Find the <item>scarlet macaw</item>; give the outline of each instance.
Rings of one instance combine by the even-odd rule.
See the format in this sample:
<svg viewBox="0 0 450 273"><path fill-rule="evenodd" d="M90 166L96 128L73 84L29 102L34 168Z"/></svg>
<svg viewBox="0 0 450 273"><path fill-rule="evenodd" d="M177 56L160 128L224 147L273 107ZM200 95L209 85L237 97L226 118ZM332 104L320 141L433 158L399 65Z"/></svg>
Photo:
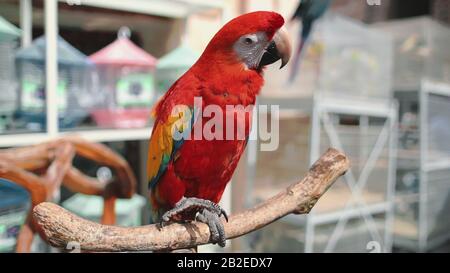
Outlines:
<svg viewBox="0 0 450 273"><path fill-rule="evenodd" d="M283 68L290 59L290 45L286 35L281 29L284 24L284 17L274 12L259 11L242 15L230 21L214 36L197 62L182 77L177 80L156 106L153 112L156 119L149 145L147 169L153 220L162 224L171 221L197 220L208 224L211 234L211 241L225 247L225 233L220 217L227 217L225 211L217 205L245 149L250 131L251 113L242 120L233 116L237 128L245 128L245 139L237 139L233 128L232 140L226 138L228 127L216 128L225 141L219 138L208 140L204 137L200 139L194 137L196 124L201 124L201 130L212 117L198 115L194 102L194 98L201 98L203 108L214 104L226 112L227 105L235 106L240 105L245 107L253 104L264 83L263 74L264 67L281 59ZM186 106L188 112L173 112L178 105ZM189 138L176 138L173 133L181 133Z"/></svg>

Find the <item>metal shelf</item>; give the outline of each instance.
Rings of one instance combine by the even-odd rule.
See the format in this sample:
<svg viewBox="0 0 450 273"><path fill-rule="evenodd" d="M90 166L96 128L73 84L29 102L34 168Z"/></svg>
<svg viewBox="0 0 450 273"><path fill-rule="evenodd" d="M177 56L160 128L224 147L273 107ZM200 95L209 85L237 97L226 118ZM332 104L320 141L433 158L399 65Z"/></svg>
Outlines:
<svg viewBox="0 0 450 273"><path fill-rule="evenodd" d="M193 13L211 9L221 9L223 6L223 1L219 0L212 1L190 0L130 0L125 1L121 0L70 0L72 1L64 0L58 0L59 2L68 3L75 5L82 5L108 9L132 12L159 16L173 18L183 18Z"/></svg>
<svg viewBox="0 0 450 273"><path fill-rule="evenodd" d="M450 160L448 159L446 160L441 160L434 162L428 163L424 163L423 170L429 172L442 170L446 170L450 169Z"/></svg>
<svg viewBox="0 0 450 273"><path fill-rule="evenodd" d="M59 134L60 136L75 135L79 136L93 142L102 142L125 141L148 140L151 134L152 128L143 128L141 129L112 129L96 130L76 131L62 132Z"/></svg>
<svg viewBox="0 0 450 273"><path fill-rule="evenodd" d="M0 147L12 147L30 145L36 144L48 140L49 138L47 133L32 133L28 134L22 134L0 135Z"/></svg>
<svg viewBox="0 0 450 273"><path fill-rule="evenodd" d="M152 128L135 129L105 129L85 130L75 131L59 132L53 136L48 133L26 133L22 134L0 135L0 147L13 147L38 144L59 137L73 135L79 136L87 140L94 142L103 142L126 141L148 140L151 134Z"/></svg>

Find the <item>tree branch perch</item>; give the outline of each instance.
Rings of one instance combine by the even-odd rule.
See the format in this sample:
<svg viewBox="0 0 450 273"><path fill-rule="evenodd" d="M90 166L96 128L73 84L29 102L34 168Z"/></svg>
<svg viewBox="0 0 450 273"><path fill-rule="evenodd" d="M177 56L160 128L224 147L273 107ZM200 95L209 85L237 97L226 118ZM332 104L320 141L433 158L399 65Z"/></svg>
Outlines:
<svg viewBox="0 0 450 273"><path fill-rule="evenodd" d="M161 229L156 225L151 225L129 228L103 225L82 219L52 203L42 203L34 208L34 217L40 228L41 235L54 247L65 248L69 242L76 242L80 244L81 250L96 252L115 252L136 251L169 250L188 248L208 243L210 236L208 226L202 223L170 224ZM342 153L333 149L329 149L311 168L305 177L299 182L287 188L275 196L251 209L231 216L228 223L224 223L227 238L232 239L246 234L261 228L288 214L308 214L317 201L336 180L347 171L350 166L348 158Z"/></svg>

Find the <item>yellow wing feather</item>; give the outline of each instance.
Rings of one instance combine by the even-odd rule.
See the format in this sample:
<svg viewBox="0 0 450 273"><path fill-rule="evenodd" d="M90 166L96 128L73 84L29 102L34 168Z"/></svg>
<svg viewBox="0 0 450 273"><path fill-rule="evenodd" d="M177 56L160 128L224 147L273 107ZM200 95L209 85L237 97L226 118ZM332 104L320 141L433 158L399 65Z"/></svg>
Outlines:
<svg viewBox="0 0 450 273"><path fill-rule="evenodd" d="M172 116L169 116L166 122L158 122L155 127L150 139L148 153L147 174L149 182L157 176L162 166L163 162L164 156L168 157L172 154L174 147L174 141L173 134L174 128L180 132L183 132L186 127L187 127L185 123L190 120L189 113L186 116L186 112L180 112Z"/></svg>

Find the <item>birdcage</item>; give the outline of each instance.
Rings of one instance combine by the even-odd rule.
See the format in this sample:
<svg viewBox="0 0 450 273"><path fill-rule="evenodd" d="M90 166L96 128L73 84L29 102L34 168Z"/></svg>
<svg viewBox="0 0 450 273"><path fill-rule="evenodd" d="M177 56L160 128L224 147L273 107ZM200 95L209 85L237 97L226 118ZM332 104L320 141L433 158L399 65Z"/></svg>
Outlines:
<svg viewBox="0 0 450 273"><path fill-rule="evenodd" d="M264 95L268 96L309 98L318 93L323 97L331 98L387 101L392 98L390 86L391 78L389 71L392 65L391 59L392 49L391 37L381 32L372 29L358 21L329 12L315 24L311 37L305 46L301 59L299 70L294 72L295 78L289 83L288 78L292 71L287 73L274 66L267 69L267 81ZM299 37L298 26L291 26L290 37ZM299 42L294 38L294 48ZM293 70L292 66L287 69Z"/></svg>
<svg viewBox="0 0 450 273"><path fill-rule="evenodd" d="M128 29L122 28L119 32L117 40L99 51L90 56L90 60L96 64L97 68L97 81L96 85L101 93L105 95L101 106L93 111L91 113L96 123L101 127L128 128L140 128L144 127L148 124L152 105L156 98L156 94L154 85L154 72L156 64L156 59L129 40L130 33Z"/></svg>
<svg viewBox="0 0 450 273"><path fill-rule="evenodd" d="M394 242L396 247L413 251L430 251L440 246L449 239L450 222L443 216L450 208L450 182L449 178L450 160L450 148L448 141L450 134L450 52L448 48L450 41L450 28L427 17L397 20L376 25L377 28L393 35L395 47L394 86L394 94L399 103L399 124L397 185L396 190L397 199L396 206Z"/></svg>
<svg viewBox="0 0 450 273"><path fill-rule="evenodd" d="M450 208L450 146L448 142L450 135L450 84L438 83L422 79L421 89L414 91L400 91L395 94L400 104L400 117L398 146L396 204L394 243L396 247L413 251L431 251L441 246L449 239L450 221L445 216Z"/></svg>
<svg viewBox="0 0 450 273"><path fill-rule="evenodd" d="M297 181L319 157L330 147L343 151L351 160L351 169L330 188L307 216L289 216L280 220L278 228L269 226L249 241L252 248L261 251L324 252L368 252L373 251L390 252L392 244L393 192L395 165L396 121L396 105L392 98L390 85L392 41L389 36L373 30L367 25L330 13L320 20L313 31L312 38L306 47L296 79L291 85L287 81L289 75L276 67L269 68L265 75L266 83L258 103L268 108L259 110L259 116L266 116L273 124L269 128L278 128L279 137L255 141L251 139L248 144L250 173L249 184L244 195L251 199L249 206L268 198ZM272 151L263 151L263 144L273 141L279 145ZM260 126L263 118L252 126L256 131L267 126ZM279 119L279 128L275 123Z"/></svg>
<svg viewBox="0 0 450 273"><path fill-rule="evenodd" d="M185 45L182 45L159 59L158 61L156 73L156 80L158 92L160 95L165 93L179 77L183 75L197 60L201 55Z"/></svg>
<svg viewBox="0 0 450 273"><path fill-rule="evenodd" d="M15 72L14 51L17 44L17 39L20 35L20 31L16 27L5 20L4 18L0 17L0 59L2 60L0 63L0 133L5 129L17 107L16 81L14 79Z"/></svg>
<svg viewBox="0 0 450 273"><path fill-rule="evenodd" d="M95 105L95 96L93 96L90 89L91 85L92 65L89 61L86 56L72 46L62 38L58 37L57 42L58 54L58 84L56 88L59 117L59 128L72 128L80 124L81 121L89 115L89 109ZM46 122L46 103L45 68L46 40L43 35L35 40L30 46L19 50L16 54L17 75L19 83L19 109L18 116L25 122L28 129L35 130L44 130Z"/></svg>
<svg viewBox="0 0 450 273"><path fill-rule="evenodd" d="M393 36L394 40L394 67L393 82L394 90L399 91L410 91L420 89L421 79L425 78L439 82L450 82L450 50L447 49L450 42L450 28L443 24L428 17L416 17L418 18L396 20L384 23L377 24L376 28Z"/></svg>

